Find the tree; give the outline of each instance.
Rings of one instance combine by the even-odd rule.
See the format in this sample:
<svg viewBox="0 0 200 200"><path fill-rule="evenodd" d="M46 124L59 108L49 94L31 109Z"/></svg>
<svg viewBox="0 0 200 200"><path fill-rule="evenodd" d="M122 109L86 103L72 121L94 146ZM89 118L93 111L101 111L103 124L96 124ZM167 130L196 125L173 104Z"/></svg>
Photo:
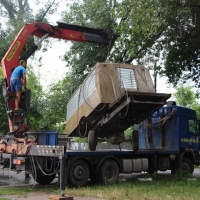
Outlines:
<svg viewBox="0 0 200 200"><path fill-rule="evenodd" d="M7 133L9 128L8 123L8 119L5 109L5 103L2 90L2 86L0 89L1 89L0 96L0 122L1 120L0 127L0 136L2 132L2 134L6 134ZM3 74L1 69L0 72L0 84L3 80Z"/></svg>
<svg viewBox="0 0 200 200"><path fill-rule="evenodd" d="M192 109L196 111L198 119L199 117L200 119L200 105L197 100L197 96L195 92L193 91L193 87L190 85L184 86L183 84L179 84L179 85L174 88L176 88L176 92L172 95L176 100L177 104L180 106L186 107Z"/></svg>
<svg viewBox="0 0 200 200"><path fill-rule="evenodd" d="M192 86L188 85L189 86L185 86L182 84L179 85L174 88L177 90L173 95L176 99L177 104L184 107L191 108L193 104L197 103L196 102L196 96L194 92L192 90Z"/></svg>
<svg viewBox="0 0 200 200"><path fill-rule="evenodd" d="M39 76L38 76L34 73L33 66L32 66L29 64L27 68L27 86L31 91L31 97L30 108L30 112L27 117L27 123L29 126L31 130L38 130L38 129L40 126L40 122L43 118L42 114L41 116L40 105L43 104L44 98L45 93L43 92L42 87L39 80Z"/></svg>
<svg viewBox="0 0 200 200"><path fill-rule="evenodd" d="M98 1L86 0L69 4L70 10L66 12L63 20L69 23L73 23L93 27L105 28L108 32L110 36L110 44L107 49L101 47L97 45L73 43L69 52L67 52L64 58L70 67L72 65L72 75L76 76L81 81L84 77L83 72L89 72L94 63L102 61L126 63L131 63L135 60L140 63L155 69L155 65L158 74L169 76L169 83L177 84L178 79L184 80L192 77L194 81L199 82L197 70L194 65L199 63L198 54L198 47L199 33L198 35L199 27L198 22L199 16L200 2L196 0L185 1L177 0L164 1L160 0L138 0L140 1L132 0L115 1L109 0L100 0ZM186 57L191 66L184 65ZM181 61L182 65L179 65Z"/></svg>
<svg viewBox="0 0 200 200"><path fill-rule="evenodd" d="M37 0L36 0L30 5L28 0L13 0L15 1L7 0L0 0L0 13L1 17L0 24L1 29L0 30L0 41L2 45L1 49L0 50L0 58L2 59L10 45L19 31L26 23L30 23L35 21L36 20L43 21L47 21L47 17L51 14L55 12L58 4L58 1L54 0L48 1L46 0L41 2ZM33 43L33 38L31 38L31 42L27 42L26 46L24 50L26 51ZM34 5L34 2L37 6L37 11L30 7ZM2 27L2 23L6 25Z"/></svg>
<svg viewBox="0 0 200 200"><path fill-rule="evenodd" d="M71 94L70 81L66 75L66 78L57 82L56 84L52 84L52 86L46 91L46 95L43 98L42 102L39 106L40 113L42 117L42 118L39 122L39 128L43 130L48 129L53 130L57 129L62 133L64 130L66 126L66 111L67 103L71 95L69 94Z"/></svg>
<svg viewBox="0 0 200 200"><path fill-rule="evenodd" d="M169 42L170 40L169 51L167 55L166 54L166 59L164 73L169 78L169 82L174 83L172 84L176 85L180 79L184 84L189 79L193 81L198 89L200 85L199 73L200 69L200 60L199 62L200 46L199 42L200 36L200 2L197 0L188 1L190 0L186 1L182 1L182 5L180 2L177 2L179 9L177 15L176 21L172 26L171 24L171 29L168 34Z"/></svg>
<svg viewBox="0 0 200 200"><path fill-rule="evenodd" d="M115 7L117 3L114 1L110 1L110 4L102 0L98 1L86 0L88 1L79 1L81 2L76 1L73 3L67 6L71 8L65 14L63 20L67 23L75 24L97 28L103 28L107 30L110 35L114 35L115 27L117 27L114 17L111 13L110 15L111 9ZM109 50L109 47L105 47L100 45L88 43L84 43L72 42L72 44L69 51L65 54L64 59L70 67L71 72L70 75L72 81L73 79L73 83L72 83L74 90L77 88L90 71L93 66L98 62L104 62L107 58Z"/></svg>

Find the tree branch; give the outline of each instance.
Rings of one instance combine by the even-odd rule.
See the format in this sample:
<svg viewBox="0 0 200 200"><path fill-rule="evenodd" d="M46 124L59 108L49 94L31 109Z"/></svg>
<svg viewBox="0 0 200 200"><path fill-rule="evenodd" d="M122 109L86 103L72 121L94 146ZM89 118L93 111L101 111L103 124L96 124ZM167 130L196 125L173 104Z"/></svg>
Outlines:
<svg viewBox="0 0 200 200"><path fill-rule="evenodd" d="M42 22L44 19L46 15L54 3L56 1L54 0L48 7L42 16L40 20Z"/></svg>
<svg viewBox="0 0 200 200"><path fill-rule="evenodd" d="M147 43L148 45L149 41L154 40L155 41L159 38L160 38L162 34L166 29L168 26L168 25L165 26L161 29L163 30L160 30L157 34L153 35L150 39L146 40L145 44L140 48L136 54L138 55L144 50L147 48ZM136 57L133 57L129 58L129 59L124 62L126 63L131 63L135 58Z"/></svg>
<svg viewBox="0 0 200 200"><path fill-rule="evenodd" d="M0 2L7 11L10 19L15 19L15 15L14 15L16 12L15 8L14 10L13 4L9 4L8 1L4 0L0 0Z"/></svg>
<svg viewBox="0 0 200 200"><path fill-rule="evenodd" d="M23 10L22 0L18 0L19 8L21 10Z"/></svg>

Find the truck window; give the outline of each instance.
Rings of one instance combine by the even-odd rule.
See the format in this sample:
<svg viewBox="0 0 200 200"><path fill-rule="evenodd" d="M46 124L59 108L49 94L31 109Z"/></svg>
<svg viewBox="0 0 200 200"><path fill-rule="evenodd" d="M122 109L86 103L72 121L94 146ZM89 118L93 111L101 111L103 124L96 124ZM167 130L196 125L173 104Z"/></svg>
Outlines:
<svg viewBox="0 0 200 200"><path fill-rule="evenodd" d="M192 132L196 133L196 129L197 131L196 126L196 121L194 120L190 120L188 121L189 125L188 123L189 127L189 131Z"/></svg>

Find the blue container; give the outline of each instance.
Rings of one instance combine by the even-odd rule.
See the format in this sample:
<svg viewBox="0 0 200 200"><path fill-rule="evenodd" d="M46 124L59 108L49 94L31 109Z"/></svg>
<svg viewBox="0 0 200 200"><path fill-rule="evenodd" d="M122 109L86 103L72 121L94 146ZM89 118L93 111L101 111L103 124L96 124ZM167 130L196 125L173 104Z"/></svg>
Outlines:
<svg viewBox="0 0 200 200"><path fill-rule="evenodd" d="M31 135L35 135L36 137L36 141L38 145L50 145L55 146L53 145L58 145L58 131L56 130L46 130L42 131L30 131L26 134Z"/></svg>

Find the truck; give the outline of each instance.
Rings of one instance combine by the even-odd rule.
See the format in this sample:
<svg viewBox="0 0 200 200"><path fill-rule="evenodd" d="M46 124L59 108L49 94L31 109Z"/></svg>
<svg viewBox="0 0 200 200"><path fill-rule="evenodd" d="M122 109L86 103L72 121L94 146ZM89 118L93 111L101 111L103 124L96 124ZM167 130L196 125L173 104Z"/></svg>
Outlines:
<svg viewBox="0 0 200 200"><path fill-rule="evenodd" d="M199 156L199 138L200 132L199 125L199 121L194 110L176 105L176 103L172 101L168 101L167 104L156 111L141 123L137 125L137 129L133 131L133 137L128 141L119 144L119 145L107 143L98 143L95 151L91 151L87 150L87 145L68 145L67 155L68 159L73 161L68 167L69 174L68 175L68 181L78 187L86 184L90 178L90 180L96 182L100 182L104 184L114 184L118 179L119 173L128 174L141 172L145 171L149 173L154 173L158 171L164 171L171 170L172 175L178 170L182 170L183 173L193 173L194 169L194 165L198 166L200 161ZM85 184L82 178L84 173L86 175Z"/></svg>
<svg viewBox="0 0 200 200"><path fill-rule="evenodd" d="M21 101L21 106L22 110L14 110L14 103L15 95L11 93L9 86L9 82L11 74L11 69L18 64L19 59L27 60L38 47L43 40L49 37L84 42L93 42L102 45L109 45L109 38L105 30L60 23L56 26L41 22L35 22L26 25L21 30L8 50L1 62L4 78L1 85L10 129L8 134L0 137L0 161L1 169L7 168L16 172L29 171L37 183L45 185L51 183L58 175L60 183L61 194L63 197L66 184L70 184L76 187L86 186L89 181L99 181L103 184L114 184L118 179L119 173L131 173L145 171L152 172L160 170L164 171L169 169L174 173L177 169L181 169L186 173L192 173L195 165L199 165L199 123L195 111L190 109L177 106L172 102L167 102L170 94L155 93L149 74L148 70L131 65L123 65L118 69L119 64L98 63L88 76L84 82L75 93L69 102L69 105L74 99L79 102L80 96L84 105L99 96L103 98L97 101L89 112L87 107L83 110L80 105L75 107L74 113L69 117L68 122L73 114L81 112L81 116L77 124L70 128L69 122L66 130L70 130L68 135L59 134L57 130L30 130L25 117L30 111L30 91L26 90L22 92ZM100 82L105 79L109 79L109 77L114 77L112 83L119 89L116 98L111 99L112 92L105 95L103 87ZM85 137L88 137L87 148L76 148L71 138L73 134L76 136L77 130L85 132ZM134 88L124 87L125 80L133 80L123 76L122 72L127 72L130 77L134 74L134 69L139 70L141 81L135 79ZM125 129L138 123L137 129L132 132L132 139L125 143L124 136L120 141L118 139ZM40 37L39 41L30 48L24 55L20 55L27 40L32 35ZM97 74L100 78L98 87L89 92L86 99L83 92L85 83L90 86L93 80L98 80ZM106 77L94 72L95 68L101 70L104 68L104 74L110 74ZM99 138L108 137L108 142L104 143L100 143L96 140ZM114 134L108 134L112 126L117 123L123 125L114 127ZM108 102L103 100L106 95L112 100ZM85 128L87 123L89 123L88 129ZM115 141L110 143L113 136ZM144 85L140 88L137 84ZM96 96L91 94L96 91ZM101 112L96 112L97 107ZM150 92L145 89L151 88ZM116 88L112 86L112 90Z"/></svg>

